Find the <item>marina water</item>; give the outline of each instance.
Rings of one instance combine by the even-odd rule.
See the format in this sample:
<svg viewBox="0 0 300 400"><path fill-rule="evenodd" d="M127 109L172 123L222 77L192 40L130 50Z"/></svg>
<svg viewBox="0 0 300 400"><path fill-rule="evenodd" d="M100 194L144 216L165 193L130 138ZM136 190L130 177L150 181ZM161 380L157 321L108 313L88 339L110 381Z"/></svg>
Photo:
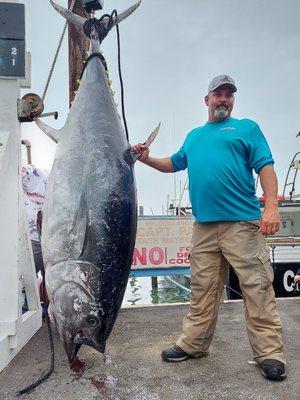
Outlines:
<svg viewBox="0 0 300 400"><path fill-rule="evenodd" d="M123 301L122 307L126 306L159 304L172 303L185 302L189 302L189 294L181 289L171 284L168 280L163 277L157 277L157 289L152 288L151 277L133 277L129 279Z"/></svg>

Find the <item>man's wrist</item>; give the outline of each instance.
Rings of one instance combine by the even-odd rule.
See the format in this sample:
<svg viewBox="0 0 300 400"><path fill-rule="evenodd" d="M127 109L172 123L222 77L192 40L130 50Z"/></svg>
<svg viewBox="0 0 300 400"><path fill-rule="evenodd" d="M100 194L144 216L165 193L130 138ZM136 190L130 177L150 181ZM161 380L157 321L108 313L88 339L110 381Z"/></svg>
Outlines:
<svg viewBox="0 0 300 400"><path fill-rule="evenodd" d="M265 207L272 208L272 207L274 208L278 208L278 202L277 198L266 198L264 203L265 205Z"/></svg>
<svg viewBox="0 0 300 400"><path fill-rule="evenodd" d="M140 160L141 162L148 165L149 163L150 161L151 163L150 158L151 157L148 157L145 159Z"/></svg>

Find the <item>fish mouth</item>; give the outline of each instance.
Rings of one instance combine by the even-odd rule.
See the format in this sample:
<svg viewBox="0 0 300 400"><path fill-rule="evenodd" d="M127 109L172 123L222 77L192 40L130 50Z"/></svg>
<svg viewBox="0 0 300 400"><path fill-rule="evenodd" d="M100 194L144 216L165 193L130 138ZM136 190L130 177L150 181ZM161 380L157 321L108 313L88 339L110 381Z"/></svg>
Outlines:
<svg viewBox="0 0 300 400"><path fill-rule="evenodd" d="M91 347L103 354L104 354L105 350L105 342L102 342L96 341L90 338L86 337L82 331L81 331L74 335L72 335L67 332L62 335L62 340L63 346L68 357L69 362L71 365L74 361L76 357L78 352L82 345L86 345Z"/></svg>
<svg viewBox="0 0 300 400"><path fill-rule="evenodd" d="M85 334L81 331L77 333L73 339L73 344L77 345L78 346L85 345L89 346L93 348L101 353L104 353L106 345L105 346L105 341L96 341L84 335Z"/></svg>
<svg viewBox="0 0 300 400"><path fill-rule="evenodd" d="M74 360L81 346L81 344L77 343L76 344L73 340L72 334L71 336L68 332L64 334L62 338L63 346L68 357L70 364L73 363Z"/></svg>

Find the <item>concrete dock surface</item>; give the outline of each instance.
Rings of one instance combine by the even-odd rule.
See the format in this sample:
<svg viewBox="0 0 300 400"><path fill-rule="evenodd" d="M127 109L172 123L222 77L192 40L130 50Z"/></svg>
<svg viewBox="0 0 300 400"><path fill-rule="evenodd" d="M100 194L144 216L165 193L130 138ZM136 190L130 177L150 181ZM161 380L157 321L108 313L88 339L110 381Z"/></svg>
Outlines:
<svg viewBox="0 0 300 400"><path fill-rule="evenodd" d="M216 332L208 358L192 359L179 363L166 363L161 360L160 355L162 349L176 340L181 330L182 319L188 309L187 305L176 305L130 308L122 309L112 334L107 343L107 355L105 363L99 353L90 348L83 347L78 355L82 362L75 371L70 370L67 358L56 334L55 339L56 360L54 372L49 379L31 392L22 396L26 400L179 400L300 400L300 298L277 300L278 308L283 324L283 338L287 360L288 379L280 382L271 382L262 377L258 368L252 361L252 354L244 325L243 303L239 302L221 304ZM49 367L50 353L46 324L40 330L0 375L0 400L16 399L15 391L33 382Z"/></svg>

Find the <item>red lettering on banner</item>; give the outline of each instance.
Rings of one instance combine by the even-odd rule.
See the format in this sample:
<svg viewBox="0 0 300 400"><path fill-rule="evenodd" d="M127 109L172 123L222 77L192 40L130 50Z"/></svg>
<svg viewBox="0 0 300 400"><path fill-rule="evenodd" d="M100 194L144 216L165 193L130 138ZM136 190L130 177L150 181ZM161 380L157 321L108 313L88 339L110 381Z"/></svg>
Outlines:
<svg viewBox="0 0 300 400"><path fill-rule="evenodd" d="M160 248L162 247L153 247L149 249L146 246L141 248L135 248L134 250L133 257L132 266L140 265L142 267L151 265L155 266L164 265L175 265L190 264L189 256L189 252L182 250L186 250L186 248L181 248L181 251L177 252L175 257L168 259L168 248L166 247Z"/></svg>
<svg viewBox="0 0 300 400"><path fill-rule="evenodd" d="M141 254L137 248L134 248L133 258L132 265L137 265L137 262L140 262L142 266L147 264L147 250L144 246L141 250Z"/></svg>
<svg viewBox="0 0 300 400"><path fill-rule="evenodd" d="M164 260L164 253L163 249L162 249L158 247L153 247L155 248L151 248L149 252L149 260L151 264L157 265L161 264Z"/></svg>
<svg viewBox="0 0 300 400"><path fill-rule="evenodd" d="M173 259L169 259L169 264L175 265L174 264L178 265L183 264L190 264L190 262L189 258L176 258L178 259L171 258Z"/></svg>
<svg viewBox="0 0 300 400"><path fill-rule="evenodd" d="M190 252L190 247L189 246L187 247L182 247L181 245L180 250L180 252L183 252L184 251L188 253Z"/></svg>

